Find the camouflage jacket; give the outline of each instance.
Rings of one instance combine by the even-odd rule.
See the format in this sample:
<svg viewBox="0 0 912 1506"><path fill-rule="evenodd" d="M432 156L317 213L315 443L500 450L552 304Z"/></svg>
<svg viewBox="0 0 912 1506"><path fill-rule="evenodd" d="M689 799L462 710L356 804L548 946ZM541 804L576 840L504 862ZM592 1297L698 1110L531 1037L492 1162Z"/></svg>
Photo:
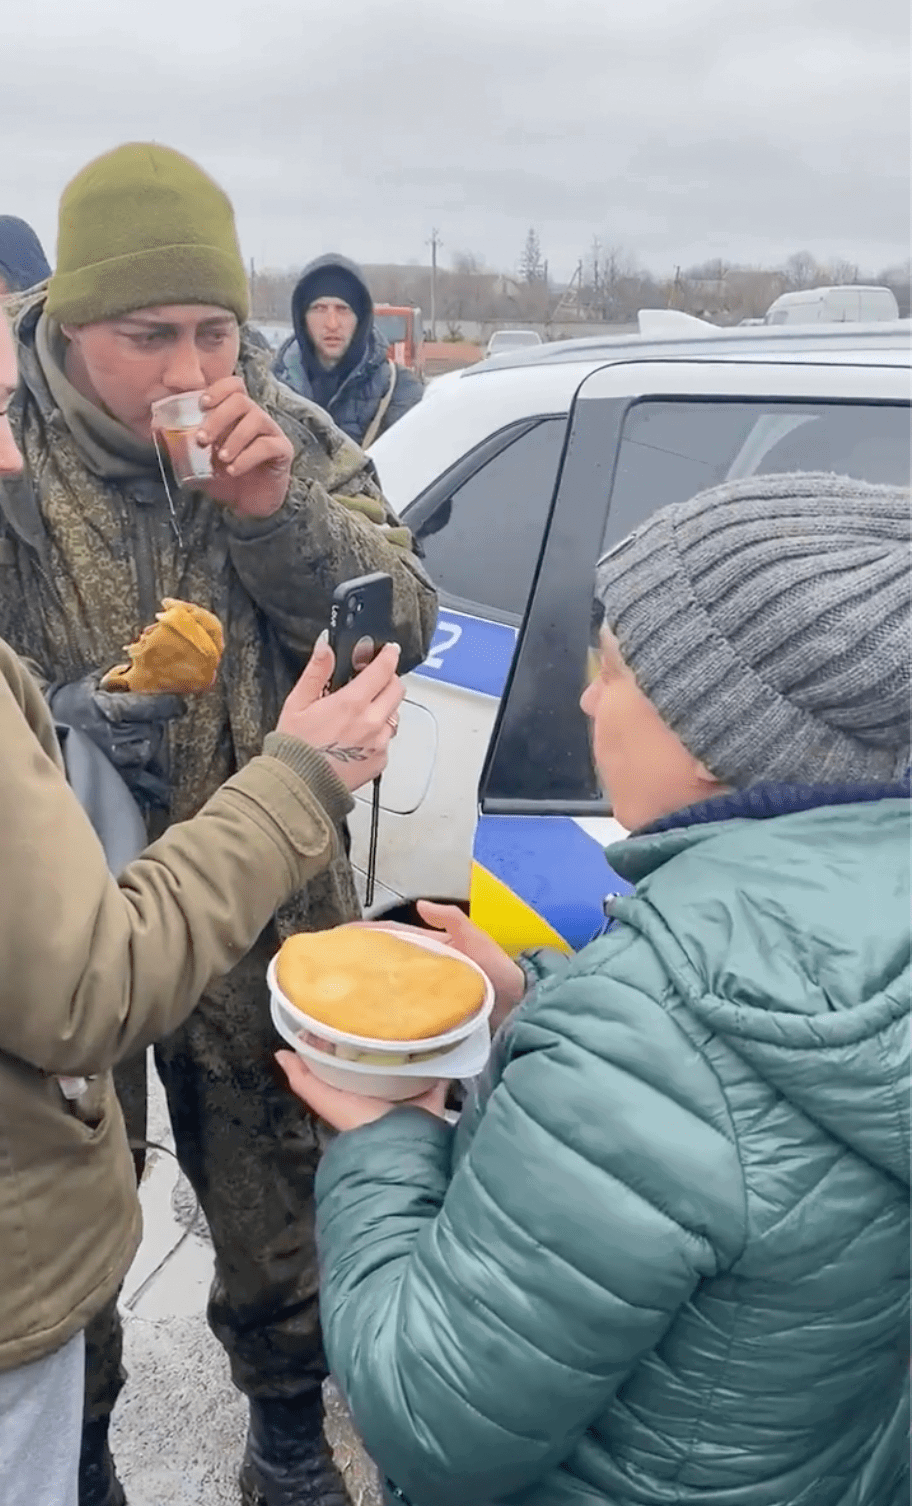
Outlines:
<svg viewBox="0 0 912 1506"><path fill-rule="evenodd" d="M23 477L0 482L0 633L46 683L64 683L115 664L167 595L194 601L217 614L225 630L226 649L216 689L192 700L187 713L169 726L170 820L194 815L221 783L259 751L297 674L329 617L331 595L338 582L380 569L394 577L394 617L407 669L424 658L436 621L436 595L396 518L383 501L371 462L318 408L279 384L269 369L270 354L242 333L239 370L251 395L290 437L296 450L288 496L279 512L266 520L238 519L199 491L174 491L174 518L158 472L120 480L102 479L91 470L51 396L35 352L34 333L45 299L42 289L12 303L21 381L9 411L13 432L26 460Z"/></svg>

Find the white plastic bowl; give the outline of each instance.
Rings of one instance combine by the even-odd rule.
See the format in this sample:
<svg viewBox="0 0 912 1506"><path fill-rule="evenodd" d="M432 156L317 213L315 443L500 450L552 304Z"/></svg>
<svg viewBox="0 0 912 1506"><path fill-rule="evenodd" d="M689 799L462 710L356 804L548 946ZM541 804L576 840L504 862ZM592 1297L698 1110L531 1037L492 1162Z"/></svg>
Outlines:
<svg viewBox="0 0 912 1506"><path fill-rule="evenodd" d="M431 936L425 939L413 933L392 932L398 939L441 955L455 958L476 971L485 985L484 999L478 1011L452 1029L435 1036L409 1041L368 1038L337 1029L308 1015L285 996L277 981L277 955L271 959L267 971L267 980L272 998L280 1003L285 1014L299 1021L298 1028L327 1040L355 1046L366 1050L414 1052L448 1047L466 1038L481 1024L489 1019L494 1003L494 987L481 968L453 948Z"/></svg>
<svg viewBox="0 0 912 1506"><path fill-rule="evenodd" d="M278 1032L306 1063L315 1076L332 1086L361 1095L400 1102L422 1094L442 1079L467 1079L478 1075L484 1067L490 1053L490 1032L486 1018L477 1024L470 1034L429 1061L406 1063L394 1066L348 1061L330 1055L304 1040L294 1012L274 993L271 1002L272 1018ZM418 1043L411 1043L411 1049L420 1049ZM384 1050L392 1044L383 1042Z"/></svg>
<svg viewBox="0 0 912 1506"><path fill-rule="evenodd" d="M271 1016L278 1032L320 1079L334 1086L363 1095L399 1102L421 1094L442 1079L470 1079L482 1071L490 1052L489 1018L494 1004L494 988L481 968L437 938L397 932L398 938L441 955L455 957L474 969L484 981L485 993L479 1010L455 1027L436 1036L407 1041L364 1037L334 1028L310 1016L289 1000L276 982L277 956L271 960L266 975L271 997ZM351 1045L364 1052L439 1053L430 1060L392 1065L367 1061L349 1061L327 1053L305 1039L308 1034L335 1044Z"/></svg>

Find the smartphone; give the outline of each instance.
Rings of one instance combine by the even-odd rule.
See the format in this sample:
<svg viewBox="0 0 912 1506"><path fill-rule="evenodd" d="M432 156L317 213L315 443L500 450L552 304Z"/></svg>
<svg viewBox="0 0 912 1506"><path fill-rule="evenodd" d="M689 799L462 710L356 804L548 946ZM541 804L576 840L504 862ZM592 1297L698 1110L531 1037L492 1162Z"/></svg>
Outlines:
<svg viewBox="0 0 912 1506"><path fill-rule="evenodd" d="M370 663L385 644L395 640L393 624L393 583L391 575L382 572L377 572L341 583L332 597L329 630L329 640L336 659L330 690L336 691L349 682L353 675Z"/></svg>

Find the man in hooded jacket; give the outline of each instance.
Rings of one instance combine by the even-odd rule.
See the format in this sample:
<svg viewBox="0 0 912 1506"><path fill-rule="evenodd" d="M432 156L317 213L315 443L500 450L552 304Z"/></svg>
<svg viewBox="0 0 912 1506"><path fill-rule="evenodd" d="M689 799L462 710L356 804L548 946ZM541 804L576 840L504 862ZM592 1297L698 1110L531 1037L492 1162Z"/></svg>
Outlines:
<svg viewBox="0 0 912 1506"><path fill-rule="evenodd" d="M279 350L273 371L291 389L325 409L339 427L365 449L422 399L424 388L417 376L388 359L387 344L375 324L372 297L359 267L344 257L332 253L312 261L304 271L291 298L294 333Z"/></svg>

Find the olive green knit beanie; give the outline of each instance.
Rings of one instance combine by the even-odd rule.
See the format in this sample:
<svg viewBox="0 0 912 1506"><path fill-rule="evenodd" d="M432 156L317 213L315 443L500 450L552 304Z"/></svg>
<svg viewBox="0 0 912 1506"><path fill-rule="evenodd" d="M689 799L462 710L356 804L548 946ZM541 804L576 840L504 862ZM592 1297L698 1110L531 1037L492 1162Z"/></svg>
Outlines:
<svg viewBox="0 0 912 1506"><path fill-rule="evenodd" d="M176 151L151 143L127 143L89 163L65 188L60 204L56 270L49 283L46 313L55 320L79 325L115 318L127 312L156 305L207 303L231 310L242 323L249 314L248 288L230 201L216 183L192 161Z"/></svg>

